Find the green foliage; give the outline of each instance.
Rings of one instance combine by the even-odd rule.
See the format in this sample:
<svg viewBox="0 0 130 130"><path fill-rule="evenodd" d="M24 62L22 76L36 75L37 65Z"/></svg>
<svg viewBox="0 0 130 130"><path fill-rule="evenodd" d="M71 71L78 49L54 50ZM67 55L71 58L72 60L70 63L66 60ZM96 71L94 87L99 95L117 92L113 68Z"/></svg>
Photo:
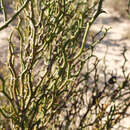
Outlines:
<svg viewBox="0 0 130 130"><path fill-rule="evenodd" d="M96 1L94 2L86 0L25 0L27 1L19 0L14 0L13 2L16 12L11 18L6 17L6 10L3 5L4 24L0 28L2 30L7 27L13 20L17 20L17 24L14 28L9 38L9 46L8 67L10 72L7 81L5 80L5 76L0 76L1 84L1 92L3 97L7 99L7 104L1 103L0 113L4 116L1 118L6 118L10 129L27 129L31 130L36 129L36 130L45 129L80 129L92 127L103 129L110 129L123 117L122 113L124 114L130 104L127 103L128 99L122 103L116 105L115 101L122 98L124 93L120 92L126 89L129 93L128 87L129 85L129 74L127 77L123 70L125 80L123 82L124 84L117 86L116 82L109 82L113 80L112 76L108 83L106 80L107 75L105 70L104 72L105 82L101 85L100 83L98 67L99 60L93 53L94 50L97 44L100 43L107 33L108 29L104 31L102 36L97 39L96 36L102 32L102 31L92 36L92 41L89 41L89 36L90 28L99 15L104 12L102 8L103 0ZM86 72L82 76L82 71L85 66L87 66ZM17 44L13 39L16 34L18 38ZM16 55L16 46L19 46L19 53ZM110 88L113 87L113 91L106 92ZM2 123L0 127L4 128L6 124ZM125 50L122 55L125 57ZM88 99L89 91L91 94ZM125 67L126 60L125 59L124 65Z"/></svg>

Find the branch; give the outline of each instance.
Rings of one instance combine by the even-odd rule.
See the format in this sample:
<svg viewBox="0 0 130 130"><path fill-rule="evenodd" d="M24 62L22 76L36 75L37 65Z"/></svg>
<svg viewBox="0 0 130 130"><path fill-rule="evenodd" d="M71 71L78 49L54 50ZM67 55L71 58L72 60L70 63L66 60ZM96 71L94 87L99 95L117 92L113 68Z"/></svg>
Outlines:
<svg viewBox="0 0 130 130"><path fill-rule="evenodd" d="M87 27L86 27L85 31L82 42L81 48L79 52L77 54L73 59L74 60L78 58L82 53L85 46L86 40L87 42L87 37L91 26L99 15L104 12L106 12L102 10L102 5L104 0L100 0L98 6L97 10L95 14L90 21L90 22L87 23Z"/></svg>
<svg viewBox="0 0 130 130"><path fill-rule="evenodd" d="M25 2L19 10L7 21L0 27L0 31L7 27L8 27L8 26L19 14L26 6L29 2L31 0L26 0Z"/></svg>

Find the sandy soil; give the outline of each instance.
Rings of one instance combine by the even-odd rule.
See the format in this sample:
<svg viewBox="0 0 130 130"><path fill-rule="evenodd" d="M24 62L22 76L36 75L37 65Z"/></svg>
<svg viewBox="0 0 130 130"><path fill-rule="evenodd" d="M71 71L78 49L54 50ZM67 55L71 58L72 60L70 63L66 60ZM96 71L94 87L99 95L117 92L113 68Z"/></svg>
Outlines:
<svg viewBox="0 0 130 130"><path fill-rule="evenodd" d="M129 23L130 25L130 20L125 19L121 18L119 14L111 9L106 7L104 10L108 13L104 14L106 13L100 15L100 16L95 23L92 28L93 31L100 31L100 29L103 25L104 28L108 28L111 27L107 35L104 39L97 47L95 51L95 55L99 57L99 59L103 59L106 51L107 51L106 60L106 64L108 72L112 72L116 73L119 77L123 75L122 71L122 67L124 60L122 55L121 54L123 50L123 47L126 47L127 51L126 55L127 61L125 70L127 74L130 73L130 33L128 34L126 33L130 30ZM126 130L130 129L130 117L126 118L124 118L120 123L121 129L118 128L119 124L118 124L111 130ZM130 109L129 107L128 112L130 115ZM101 62L102 64L104 63L102 62Z"/></svg>
<svg viewBox="0 0 130 130"><path fill-rule="evenodd" d="M112 9L107 8L103 9L108 13L104 14L106 13L100 15L100 16L97 20L95 24L94 26L93 24L92 30L97 31L99 31L102 26L105 28L107 28L111 27L107 35L102 42L102 43L99 44L95 52L96 55L101 59L103 58L106 51L107 51L106 60L106 64L108 68L111 71L115 71L116 69L117 74L120 75L122 74L122 72L121 68L124 61L123 57L121 54L123 50L123 47L126 47L127 51L126 55L128 62L127 60L126 69L127 73L129 73L130 71L130 39L127 38L126 32L127 34L128 30L129 28L130 30L129 23L130 25L130 20L125 19L121 18L119 14L116 12L112 11ZM130 34L129 33L129 38L130 38Z"/></svg>

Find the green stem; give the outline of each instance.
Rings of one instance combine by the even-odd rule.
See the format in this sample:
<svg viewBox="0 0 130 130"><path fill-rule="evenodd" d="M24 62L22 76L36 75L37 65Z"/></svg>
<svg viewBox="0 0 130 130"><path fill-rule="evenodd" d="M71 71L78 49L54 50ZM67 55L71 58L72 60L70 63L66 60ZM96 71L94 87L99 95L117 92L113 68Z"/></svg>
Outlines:
<svg viewBox="0 0 130 130"><path fill-rule="evenodd" d="M83 38L81 47L79 53L71 60L74 60L78 58L82 53L85 46L86 40L87 42L87 37L91 26L98 16L103 12L104 12L102 9L102 5L104 0L100 0L99 2L97 11L90 21L90 22L87 23L87 28L86 26L85 32Z"/></svg>
<svg viewBox="0 0 130 130"><path fill-rule="evenodd" d="M0 27L0 31L6 28L7 26L8 28L8 26L19 14L26 6L29 2L30 1L32 0L26 0L22 7L8 20Z"/></svg>
<svg viewBox="0 0 130 130"><path fill-rule="evenodd" d="M4 22L8 21L7 20L7 15L5 9L3 0L1 0L1 6L4 17Z"/></svg>

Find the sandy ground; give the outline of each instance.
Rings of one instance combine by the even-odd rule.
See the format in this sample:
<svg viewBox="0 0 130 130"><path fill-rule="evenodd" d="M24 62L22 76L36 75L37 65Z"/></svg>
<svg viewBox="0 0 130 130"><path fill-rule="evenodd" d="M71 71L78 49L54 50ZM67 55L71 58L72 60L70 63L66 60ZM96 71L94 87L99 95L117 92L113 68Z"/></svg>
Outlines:
<svg viewBox="0 0 130 130"><path fill-rule="evenodd" d="M96 55L101 59L103 58L106 51L107 51L106 60L106 64L108 68L111 71L115 71L116 69L117 74L120 75L122 74L122 70L121 69L123 62L124 62L123 57L121 54L123 50L123 47L126 47L127 51L126 55L128 62L127 60L126 69L127 73L129 73L130 71L130 39L129 39L128 39L126 34L127 34L129 28L130 31L129 23L130 25L130 20L125 19L121 18L117 12L113 13L113 12L111 9L107 8L103 9L108 13L104 14L106 13L100 15L100 16L97 20L95 24L94 26L93 24L92 30L97 31L99 31L102 26L104 27L102 28L107 28L111 27L112 28L108 31L107 35L102 42L102 43L99 44L95 52ZM129 38L130 38L130 34L129 33Z"/></svg>
<svg viewBox="0 0 130 130"><path fill-rule="evenodd" d="M106 51L107 50L106 60L106 64L108 68L108 70L112 72L113 71L119 75L121 75L122 74L121 67L124 61L122 55L121 57L121 53L122 51L124 46L128 49L126 56L128 60L126 67L126 70L128 74L130 71L130 39L127 38L126 35L125 35L128 30L128 27L130 30L129 23L130 25L130 20L125 20L127 19L120 18L119 14L116 12L112 13L114 12L110 9L109 8L105 8L106 14L101 14L100 16L95 23L92 28L92 30L97 31L99 31L102 26L105 28L111 27L111 28L108 33L104 40L98 45L96 50L95 53L101 60L103 58ZM9 28L2 31L0 31L0 66L5 64L5 62L7 59L7 55L8 43L7 39L10 33L10 28ZM126 127L127 127L126 129L124 128L123 130L128 130L128 126L129 128L130 126L130 118L129 118L121 120L121 124L122 124ZM0 14L0 25L2 25L3 17L2 19L2 14ZM130 111L129 109L129 113L130 115ZM129 36L130 38L130 33ZM107 49L108 46L108 51Z"/></svg>
<svg viewBox="0 0 130 130"><path fill-rule="evenodd" d="M95 23L92 28L93 31L100 31L100 27L107 28L111 27L107 35L104 39L97 47L95 51L95 55L99 57L99 59L103 59L106 51L107 51L106 58L106 64L108 72L112 72L116 73L119 77L123 75L122 71L122 67L124 60L122 55L121 54L123 50L123 47L126 47L127 50L126 55L127 61L125 70L127 74L130 73L130 32L128 35L127 33L130 29L130 20L125 19L121 18L119 14L111 9L109 8L105 8L104 10L108 13L101 14L100 16ZM126 130L130 129L130 117L126 118L124 118L120 123L121 126L123 126L120 130ZM120 124L118 124L111 130L119 130L118 126ZM130 115L130 109L129 107L128 112ZM104 63L102 62L101 62L102 64Z"/></svg>

